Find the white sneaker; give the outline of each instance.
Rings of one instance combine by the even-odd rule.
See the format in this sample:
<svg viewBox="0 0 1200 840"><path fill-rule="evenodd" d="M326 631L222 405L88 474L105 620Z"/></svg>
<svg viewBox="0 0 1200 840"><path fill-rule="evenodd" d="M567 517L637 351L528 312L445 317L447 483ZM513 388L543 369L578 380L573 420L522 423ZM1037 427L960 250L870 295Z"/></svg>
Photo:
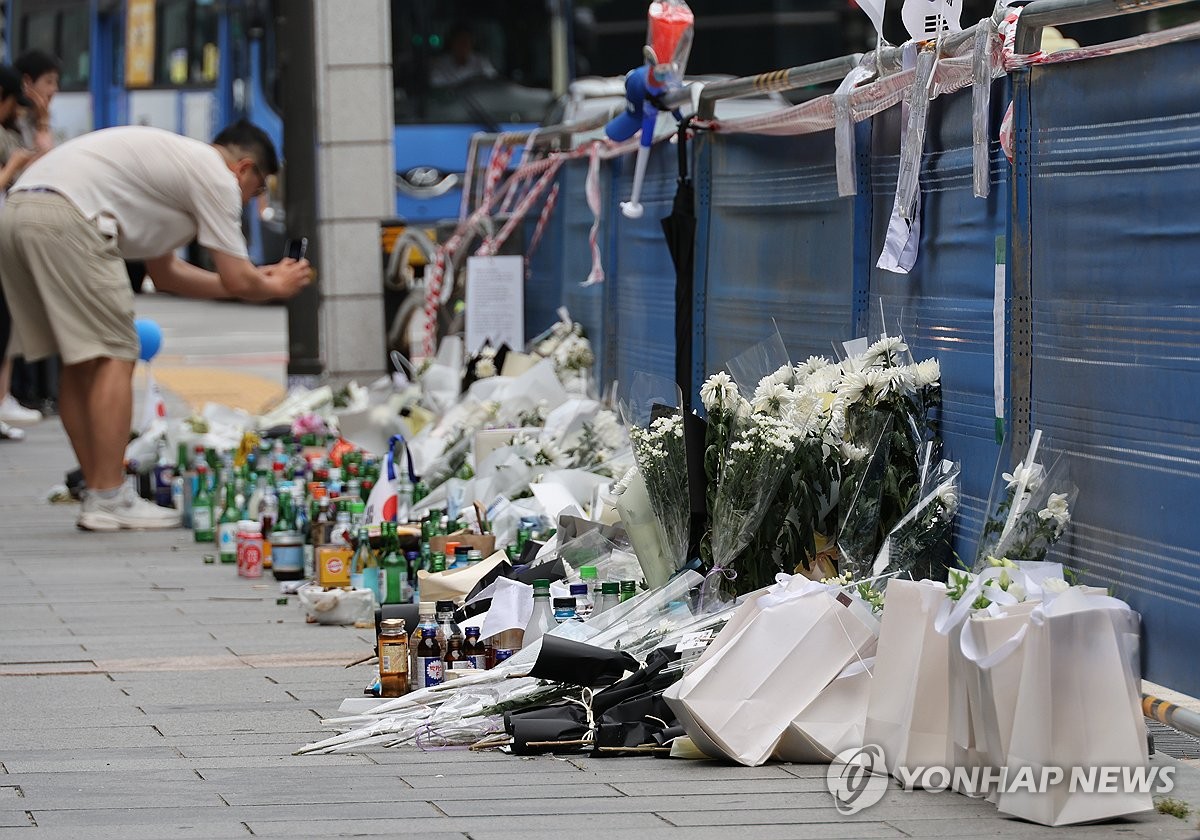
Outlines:
<svg viewBox="0 0 1200 840"><path fill-rule="evenodd" d="M34 425L44 418L41 412L33 409L25 408L10 394L6 394L0 402L0 421L15 425Z"/></svg>
<svg viewBox="0 0 1200 840"><path fill-rule="evenodd" d="M25 436L25 432L21 429L11 426L0 419L0 440L23 440Z"/></svg>
<svg viewBox="0 0 1200 840"><path fill-rule="evenodd" d="M164 529L180 527L180 514L173 509L163 508L138 496L129 485L124 485L116 498L103 499L90 492L85 494L77 524L78 529L93 531L116 531L122 529Z"/></svg>

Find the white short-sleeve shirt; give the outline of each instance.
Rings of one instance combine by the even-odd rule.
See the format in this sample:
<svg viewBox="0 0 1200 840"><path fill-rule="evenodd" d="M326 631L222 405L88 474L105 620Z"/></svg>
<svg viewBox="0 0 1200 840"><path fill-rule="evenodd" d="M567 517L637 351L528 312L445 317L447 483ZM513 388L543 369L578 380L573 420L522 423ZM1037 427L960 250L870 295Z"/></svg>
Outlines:
<svg viewBox="0 0 1200 840"><path fill-rule="evenodd" d="M153 127L127 126L100 130L74 139L52 149L28 167L11 189L11 193L34 189L51 189L71 201L88 220L108 216L117 223L120 254L127 259L146 259L165 255L195 239L206 248L245 258L249 254L241 226L242 202L239 184L217 147Z"/></svg>

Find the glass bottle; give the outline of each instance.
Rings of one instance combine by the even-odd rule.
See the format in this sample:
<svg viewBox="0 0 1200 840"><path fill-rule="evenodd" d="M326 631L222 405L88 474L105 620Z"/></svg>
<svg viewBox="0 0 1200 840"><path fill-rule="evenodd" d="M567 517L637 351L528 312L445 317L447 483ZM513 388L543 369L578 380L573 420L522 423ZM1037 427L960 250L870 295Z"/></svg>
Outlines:
<svg viewBox="0 0 1200 840"><path fill-rule="evenodd" d="M462 638L462 631L454 620L455 606L453 600L438 600L436 604L436 619L438 626L438 639L444 650L446 649L449 641L455 634Z"/></svg>
<svg viewBox="0 0 1200 840"><path fill-rule="evenodd" d="M483 561L483 554L481 550L472 548L468 550L467 559L467 566L472 566Z"/></svg>
<svg viewBox="0 0 1200 840"><path fill-rule="evenodd" d="M378 568L375 558L370 550L370 541L366 528L360 528L356 540L355 551L351 560L351 585L355 588L363 588L371 590L376 602L379 602L380 590Z"/></svg>
<svg viewBox="0 0 1200 840"><path fill-rule="evenodd" d="M217 528L217 543L220 563L236 563L236 538L240 516L236 500L236 485L231 481L227 481L225 488L225 504L220 517Z"/></svg>
<svg viewBox="0 0 1200 840"><path fill-rule="evenodd" d="M310 527L310 533L311 541L314 546L325 545L329 543L334 522L332 513L330 509L330 499L323 497L318 500L317 513L313 516Z"/></svg>
<svg viewBox="0 0 1200 840"><path fill-rule="evenodd" d="M398 481L396 486L397 498L397 504L396 521L399 523L408 523L411 515L411 508L414 502L413 495L413 486L408 480L406 476L402 476Z"/></svg>
<svg viewBox="0 0 1200 840"><path fill-rule="evenodd" d="M501 663L523 648L524 640L524 635L522 630L514 628L502 632L492 637L492 654L489 668Z"/></svg>
<svg viewBox="0 0 1200 840"><path fill-rule="evenodd" d="M384 580L382 603L394 604L407 603L411 601L407 558L399 551L399 543L395 523L382 523L386 535L384 548L380 562L382 576Z"/></svg>
<svg viewBox="0 0 1200 840"><path fill-rule="evenodd" d="M267 489L267 476L265 472L259 472L254 478L254 488L250 496L247 501L247 513L249 518L261 522L260 516L262 503Z"/></svg>
<svg viewBox="0 0 1200 840"><path fill-rule="evenodd" d="M408 641L404 619L384 619L381 623L381 630L378 639L380 686L380 697L399 697L408 692L408 668L409 662Z"/></svg>
<svg viewBox="0 0 1200 840"><path fill-rule="evenodd" d="M620 603L629 600L637 596L637 582L632 580L620 581Z"/></svg>
<svg viewBox="0 0 1200 840"><path fill-rule="evenodd" d="M156 443L156 461L153 473L154 502L162 507L172 507L172 488L175 470L169 457L169 449L165 437L159 437Z"/></svg>
<svg viewBox="0 0 1200 840"><path fill-rule="evenodd" d="M183 528L191 528L191 482L192 478L191 469L187 456L187 448L185 443L180 443L177 448L175 475L172 484L172 498L175 508L180 511Z"/></svg>
<svg viewBox="0 0 1200 840"><path fill-rule="evenodd" d="M419 602L419 624L414 630L411 637L412 641L410 645L410 685L414 690L423 687L421 681L423 675L417 661L418 648L423 632L427 629L433 629L436 638L437 625L435 619L435 604L431 602Z"/></svg>
<svg viewBox="0 0 1200 840"><path fill-rule="evenodd" d="M417 504L428 496L430 491L426 483L419 479L413 484L412 499L413 504Z"/></svg>
<svg viewBox="0 0 1200 840"><path fill-rule="evenodd" d="M463 544L458 544L455 549L453 568L465 568L469 562L470 547Z"/></svg>
<svg viewBox="0 0 1200 840"><path fill-rule="evenodd" d="M487 667L485 647L480 639L480 628L475 626L469 626L464 629L465 637L463 652L473 668L484 671Z"/></svg>
<svg viewBox="0 0 1200 840"><path fill-rule="evenodd" d="M208 467L202 460L197 465L197 491L192 503L192 523L194 539L198 543L214 541L214 507L213 498L209 488L208 473Z"/></svg>
<svg viewBox="0 0 1200 840"><path fill-rule="evenodd" d="M534 591L533 595L534 603L532 614L524 632L523 645L527 647L556 626L550 598L550 582L546 579L539 579L534 581L533 587Z"/></svg>
<svg viewBox="0 0 1200 840"><path fill-rule="evenodd" d="M619 603L619 583L614 581L607 581L602 583L602 593L600 601L596 607L593 614L600 614L607 611Z"/></svg>
<svg viewBox="0 0 1200 840"><path fill-rule="evenodd" d="M349 510L339 503L339 508L329 538L329 543L335 545L349 545L352 533L351 528L351 518Z"/></svg>
<svg viewBox="0 0 1200 840"><path fill-rule="evenodd" d="M421 632L422 637L418 645L416 658L417 664L417 688L426 688L438 685L443 681L444 662L441 645L438 640L438 628L423 626Z"/></svg>
<svg viewBox="0 0 1200 840"><path fill-rule="evenodd" d="M470 660L468 660L464 651L463 638L461 634L455 634L449 638L443 659L444 663L444 669L443 674L451 670L464 668L470 666Z"/></svg>
<svg viewBox="0 0 1200 840"><path fill-rule="evenodd" d="M410 551L405 553L407 563L409 600L405 603L415 602L417 598L419 559L418 553L414 551Z"/></svg>
<svg viewBox="0 0 1200 840"><path fill-rule="evenodd" d="M270 541L279 517L279 500L273 479L268 479L265 483L262 497L260 503L258 516L264 539L263 566L268 569L273 565Z"/></svg>
<svg viewBox="0 0 1200 840"><path fill-rule="evenodd" d="M576 600L572 597L555 597L553 601L554 619L557 624L559 624L576 619Z"/></svg>
<svg viewBox="0 0 1200 840"><path fill-rule="evenodd" d="M356 528L365 523L365 504L360 498L354 498L349 501L350 520L352 528Z"/></svg>

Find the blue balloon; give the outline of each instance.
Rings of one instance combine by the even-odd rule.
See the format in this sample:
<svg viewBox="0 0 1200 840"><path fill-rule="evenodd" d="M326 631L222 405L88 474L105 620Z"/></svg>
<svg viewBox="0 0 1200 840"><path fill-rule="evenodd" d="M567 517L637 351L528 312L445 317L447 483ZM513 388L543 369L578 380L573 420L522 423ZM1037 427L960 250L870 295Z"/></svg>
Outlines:
<svg viewBox="0 0 1200 840"><path fill-rule="evenodd" d="M160 350L162 342L162 331L158 324L151 319L135 319L135 327L139 340L139 358L143 361L149 362Z"/></svg>

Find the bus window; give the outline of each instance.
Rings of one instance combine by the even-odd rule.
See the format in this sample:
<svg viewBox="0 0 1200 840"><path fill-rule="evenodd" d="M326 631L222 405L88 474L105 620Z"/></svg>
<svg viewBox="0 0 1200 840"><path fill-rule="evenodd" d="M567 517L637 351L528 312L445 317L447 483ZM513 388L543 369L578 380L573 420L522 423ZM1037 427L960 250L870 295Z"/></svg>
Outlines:
<svg viewBox="0 0 1200 840"><path fill-rule="evenodd" d="M62 62L62 71L60 77L60 87L66 90L87 88L90 75L90 27L88 8L82 7L63 11L61 21L61 38L57 54Z"/></svg>
<svg viewBox="0 0 1200 840"><path fill-rule="evenodd" d="M87 90L90 74L90 3L86 0L15 0L12 9L15 36L12 53L16 57L31 49L41 50L59 58L62 63L60 87L63 91Z"/></svg>
<svg viewBox="0 0 1200 840"><path fill-rule="evenodd" d="M158 85L182 86L187 85L211 85L216 82L218 68L217 23L217 11L211 3L198 3L191 0L158 0L156 12L155 81Z"/></svg>
<svg viewBox="0 0 1200 840"><path fill-rule="evenodd" d="M544 0L503 0L485 5L467 0L394 0L392 7L392 31L396 123L464 123L491 126L508 122L538 122L551 106L551 55L549 23Z"/></svg>

